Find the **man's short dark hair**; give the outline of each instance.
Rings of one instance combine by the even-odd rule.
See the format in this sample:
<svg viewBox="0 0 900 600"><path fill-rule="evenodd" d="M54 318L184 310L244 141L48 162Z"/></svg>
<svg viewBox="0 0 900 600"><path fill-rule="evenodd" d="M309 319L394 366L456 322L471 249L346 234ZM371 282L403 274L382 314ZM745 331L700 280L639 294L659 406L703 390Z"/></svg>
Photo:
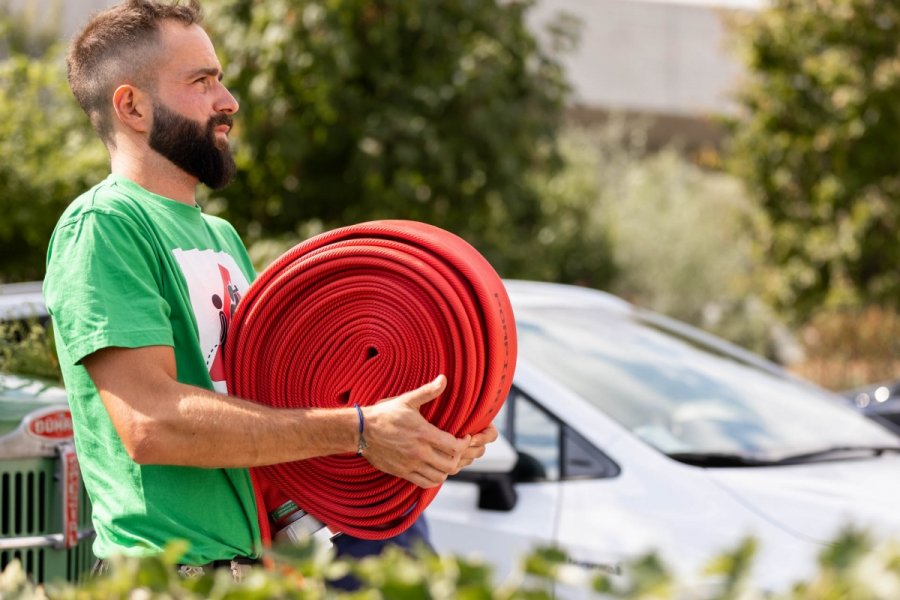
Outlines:
<svg viewBox="0 0 900 600"><path fill-rule="evenodd" d="M70 88L95 129L106 144L112 144L112 118L111 99L116 87L125 83L155 90L156 77L155 64L160 41L160 24L165 20L172 20L186 25L199 24L203 18L199 0L190 0L185 4L152 0L127 0L93 16L81 32L72 40L67 57L67 71Z"/></svg>

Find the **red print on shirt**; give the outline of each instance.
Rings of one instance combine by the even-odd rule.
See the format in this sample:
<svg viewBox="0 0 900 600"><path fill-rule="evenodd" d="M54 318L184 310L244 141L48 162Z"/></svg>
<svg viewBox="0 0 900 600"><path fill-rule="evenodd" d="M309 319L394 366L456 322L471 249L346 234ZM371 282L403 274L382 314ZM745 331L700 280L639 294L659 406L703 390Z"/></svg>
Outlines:
<svg viewBox="0 0 900 600"><path fill-rule="evenodd" d="M221 297L218 293L211 295L211 303L218 312L220 326L219 341L215 349L215 356L209 369L211 381L225 381L224 360L225 347L230 323L241 296L236 285L232 283L231 275L227 268L219 264L218 267L222 282L223 290Z"/></svg>

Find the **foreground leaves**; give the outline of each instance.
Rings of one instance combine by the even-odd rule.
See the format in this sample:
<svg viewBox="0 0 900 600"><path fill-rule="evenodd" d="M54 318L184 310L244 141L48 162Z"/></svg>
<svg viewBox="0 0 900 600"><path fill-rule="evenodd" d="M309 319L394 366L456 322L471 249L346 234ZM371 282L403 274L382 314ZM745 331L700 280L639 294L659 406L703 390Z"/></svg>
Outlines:
<svg viewBox="0 0 900 600"><path fill-rule="evenodd" d="M411 555L391 548L382 555L357 561L335 560L330 549L314 543L269 554L276 567L272 569L255 568L239 583L233 582L229 571L220 570L189 579L178 576L175 567L185 548L181 543L172 544L162 556L143 559L114 558L109 572L79 587L57 582L44 588L30 583L19 562L14 560L0 575L0 598L19 600L86 600L95 598L141 600L191 600L205 598L244 600L269 599L384 599L541 600L575 591L581 598L593 592L596 598L624 600L894 600L900 596L900 542L876 544L862 531L846 531L821 553L819 570L808 581L796 583L790 590L767 594L754 586L752 576L756 542L749 539L736 548L711 560L699 584L678 580L656 556L649 555L626 564L621 575L593 575L572 563L564 552L553 548L540 548L524 558L521 566L504 581L497 581L491 567L475 559L435 555L419 548Z"/></svg>

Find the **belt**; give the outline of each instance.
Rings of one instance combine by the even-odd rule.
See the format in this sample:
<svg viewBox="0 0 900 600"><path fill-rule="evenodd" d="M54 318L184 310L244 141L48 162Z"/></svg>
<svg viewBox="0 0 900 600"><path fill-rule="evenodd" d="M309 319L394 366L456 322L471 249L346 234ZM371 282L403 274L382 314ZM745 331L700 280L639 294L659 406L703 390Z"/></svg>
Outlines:
<svg viewBox="0 0 900 600"><path fill-rule="evenodd" d="M376 221L333 230L310 239L291 249L260 274L244 295L231 322L226 344L225 371L230 393L271 406L289 408L365 406L419 387L443 372L449 380L444 394L422 407L423 416L438 427L459 437L484 429L500 409L510 388L515 363L516 341L512 309L502 281L484 257L462 239L435 226L409 221ZM348 454L250 469L255 482L266 480L330 529L364 539L387 539L404 531L414 523L438 492L438 488L422 489L409 482L377 471L363 458ZM261 528L268 531L264 507L260 508Z"/></svg>
<svg viewBox="0 0 900 600"><path fill-rule="evenodd" d="M254 566L262 564L260 559L240 556L230 559L215 560L201 565L192 565L180 564L176 565L177 572L183 577L190 578L201 577L206 573L218 569L222 569L226 568L231 570L232 576L236 582L240 582L243 577ZM105 559L98 559L94 564L91 570L92 576L98 576L103 575L109 572L109 562Z"/></svg>
<svg viewBox="0 0 900 600"><path fill-rule="evenodd" d="M186 566L194 568L200 568L213 569L230 567L233 563L251 566L262 564L260 559L241 556L238 556L231 559L214 560L202 565L178 565L179 567Z"/></svg>
<svg viewBox="0 0 900 600"><path fill-rule="evenodd" d="M189 578L201 577L208 572L220 569L230 569L234 581L239 583L252 567L261 564L261 560L247 557L239 556L231 559L216 560L200 565L189 565L181 564L177 565L177 571L182 577Z"/></svg>

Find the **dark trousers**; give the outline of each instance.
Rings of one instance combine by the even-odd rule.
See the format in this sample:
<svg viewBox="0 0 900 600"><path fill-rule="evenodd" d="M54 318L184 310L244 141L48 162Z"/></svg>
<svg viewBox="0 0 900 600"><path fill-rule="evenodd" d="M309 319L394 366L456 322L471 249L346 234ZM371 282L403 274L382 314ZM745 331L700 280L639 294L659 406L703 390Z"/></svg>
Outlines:
<svg viewBox="0 0 900 600"><path fill-rule="evenodd" d="M428 526L424 515L418 518L408 530L394 537L383 540L366 540L343 534L339 534L331 538L338 557L344 557L361 558L381 554L387 546L397 546L409 552L419 544L423 544L427 548L433 551L429 538Z"/></svg>
<svg viewBox="0 0 900 600"><path fill-rule="evenodd" d="M366 540L343 534L339 534L331 538L337 557L352 558L357 559L381 554L388 546L396 546L409 552L419 545L424 545L427 549L434 551L429 539L428 525L423 514L414 523L409 529L397 536L383 540ZM337 580L328 582L329 585L335 588L348 591L355 591L359 589L360 583L355 577L349 575Z"/></svg>

